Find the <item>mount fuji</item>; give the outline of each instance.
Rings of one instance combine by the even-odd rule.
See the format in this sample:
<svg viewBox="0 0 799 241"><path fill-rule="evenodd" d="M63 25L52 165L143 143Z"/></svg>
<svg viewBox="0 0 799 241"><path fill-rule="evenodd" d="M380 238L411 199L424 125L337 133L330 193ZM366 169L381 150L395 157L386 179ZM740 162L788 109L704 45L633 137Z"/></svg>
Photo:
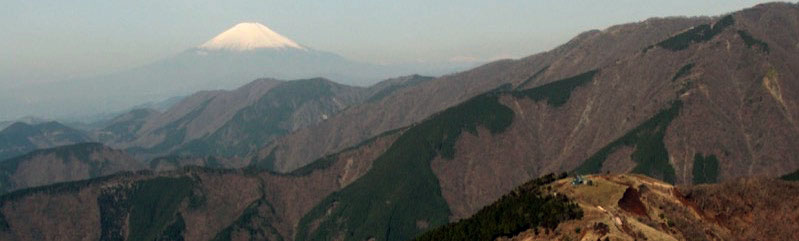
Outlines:
<svg viewBox="0 0 799 241"><path fill-rule="evenodd" d="M240 23L196 47L185 50L173 56L142 66L106 75L83 79L68 80L36 86L0 93L0 112L9 116L0 116L0 120L14 118L15 114L35 115L56 118L76 118L123 110L142 103L161 100L176 96L187 95L201 90L232 89L259 78L271 78L287 80L323 77L342 84L366 86L391 77L413 74L441 75L472 66L463 63L434 66L419 64L393 65L378 65L353 61L336 54L301 45L259 23Z"/></svg>
<svg viewBox="0 0 799 241"><path fill-rule="evenodd" d="M276 48L278 49L285 48L306 49L285 36L278 33L259 23L240 23L203 44L200 48L212 50L217 50L224 49L238 51L246 51L261 48Z"/></svg>

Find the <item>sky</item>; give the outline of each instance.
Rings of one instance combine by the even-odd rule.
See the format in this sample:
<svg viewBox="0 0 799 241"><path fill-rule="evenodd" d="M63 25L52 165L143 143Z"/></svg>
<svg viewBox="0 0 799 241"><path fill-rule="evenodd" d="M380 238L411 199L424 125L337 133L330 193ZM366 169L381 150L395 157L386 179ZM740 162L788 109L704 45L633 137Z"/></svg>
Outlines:
<svg viewBox="0 0 799 241"><path fill-rule="evenodd" d="M248 0L211 1L203 0L149 0L127 1L89 0L0 0L0 87L7 88L105 74L138 66L167 57L201 44L239 22L259 22L305 46L336 53L355 60L374 63L442 62L449 61L486 61L502 58L518 58L550 49L567 41L578 33L592 29L603 29L613 25L644 20L651 17L717 15L753 6L762 1L742 0L592 1L505 0L501 1L371 0L258 1Z"/></svg>

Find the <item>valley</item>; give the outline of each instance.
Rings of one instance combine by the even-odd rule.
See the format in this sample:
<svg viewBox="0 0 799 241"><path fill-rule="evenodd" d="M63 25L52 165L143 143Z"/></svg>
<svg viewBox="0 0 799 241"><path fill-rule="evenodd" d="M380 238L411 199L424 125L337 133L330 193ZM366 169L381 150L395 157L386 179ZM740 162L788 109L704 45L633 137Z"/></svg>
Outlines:
<svg viewBox="0 0 799 241"><path fill-rule="evenodd" d="M0 131L0 240L471 240L796 240L799 215L794 197L799 191L799 129L795 119L799 112L799 3L767 3L719 16L654 18L582 33L554 49L518 59L500 60L461 72L435 77L412 75L386 79L368 87L342 84L323 77L288 80L261 78L235 89L201 91L183 97L165 109L135 108L102 122L78 128L51 121L37 124L15 123ZM260 46L303 49L302 45L253 24L242 26L267 31L244 42L223 34L200 47L216 50L243 51Z"/></svg>

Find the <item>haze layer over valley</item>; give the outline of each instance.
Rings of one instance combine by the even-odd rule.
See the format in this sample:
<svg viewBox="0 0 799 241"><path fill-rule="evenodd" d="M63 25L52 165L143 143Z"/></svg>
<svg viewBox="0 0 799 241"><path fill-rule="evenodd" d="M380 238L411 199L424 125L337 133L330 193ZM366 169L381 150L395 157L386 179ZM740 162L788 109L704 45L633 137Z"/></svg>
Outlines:
<svg viewBox="0 0 799 241"><path fill-rule="evenodd" d="M799 240L799 213L795 197L799 192L799 8L799 3L774 2L750 5L716 15L712 8L691 2L706 13L698 16L655 17L595 29L585 28L551 49L519 53L521 58L502 59L442 75L392 73L392 66L365 64L317 50L254 21L241 23L171 59L115 75L143 76L155 69L169 70L175 80L151 78L147 87L94 80L98 90L51 84L62 91L75 91L89 99L98 91L131 104L92 122L73 122L28 117L0 124L0 240L334 240L338 241L473 240L518 241L555 240ZM491 22L496 11L521 3L490 3L498 9L463 2L458 8L474 9L473 18ZM209 85L230 83L217 80L244 73L284 74L298 77L252 77L237 85L218 89ZM600 6L585 3L568 7L582 10L600 22L609 18ZM369 85L341 81L336 75L351 74L350 81L368 75L387 74ZM53 103L65 113L93 107L72 105L65 99ZM138 94L168 95L184 88L197 88L165 100ZM437 25L419 9L411 14L427 25ZM377 22L386 21L378 10L360 13ZM526 15L514 15L528 25L545 26ZM35 97L59 99L56 88L47 90L57 94ZM490 28L495 31L515 25L507 23ZM602 2L623 11L620 3ZM545 8L555 12L563 2ZM365 44L375 36L361 34ZM448 13L436 12L438 22ZM455 45L470 41L448 39ZM316 70L321 76L302 76ZM444 26L456 28L460 25L448 22ZM664 10L674 5L658 3ZM407 44L424 44L434 39Z"/></svg>
<svg viewBox="0 0 799 241"><path fill-rule="evenodd" d="M452 73L476 65L476 61L425 64L394 64L390 65L374 64L350 60L337 54L301 45L260 23L247 22L237 24L204 43L161 60L126 70L88 78L63 80L14 88L0 89L0 119L14 120L24 115L82 121L95 121L111 113L118 113L144 103L162 101L173 97L184 96L203 90L233 89L259 78L269 78L287 80L323 77L339 83L360 86L367 86L392 77L415 74L439 75Z"/></svg>

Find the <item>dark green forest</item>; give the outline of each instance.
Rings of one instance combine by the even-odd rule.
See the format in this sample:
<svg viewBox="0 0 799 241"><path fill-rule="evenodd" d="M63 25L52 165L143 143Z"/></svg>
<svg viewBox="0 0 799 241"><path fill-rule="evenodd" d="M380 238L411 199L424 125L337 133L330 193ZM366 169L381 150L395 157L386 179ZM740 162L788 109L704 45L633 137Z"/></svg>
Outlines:
<svg viewBox="0 0 799 241"><path fill-rule="evenodd" d="M670 183L674 183L675 177L675 173L674 169L669 162L668 152L663 141L667 129L673 119L677 117L682 106L682 101L673 101L669 108L662 110L654 116L615 141L604 147L587 159L579 166L574 171L578 173L583 174L599 173L606 158L611 154L623 146L634 147L635 149L630 158L637 163L632 172L646 175L660 179Z"/></svg>
<svg viewBox="0 0 799 241"><path fill-rule="evenodd" d="M426 233L415 239L417 241L430 241L493 240L499 237L512 237L522 232L533 228L554 229L562 221L582 218L583 212L576 203L571 202L566 196L562 195L557 196L547 193L543 190L545 186L560 178L567 177L565 173L556 178L553 173L530 181L522 185L492 204L483 208L470 218L442 226Z"/></svg>

